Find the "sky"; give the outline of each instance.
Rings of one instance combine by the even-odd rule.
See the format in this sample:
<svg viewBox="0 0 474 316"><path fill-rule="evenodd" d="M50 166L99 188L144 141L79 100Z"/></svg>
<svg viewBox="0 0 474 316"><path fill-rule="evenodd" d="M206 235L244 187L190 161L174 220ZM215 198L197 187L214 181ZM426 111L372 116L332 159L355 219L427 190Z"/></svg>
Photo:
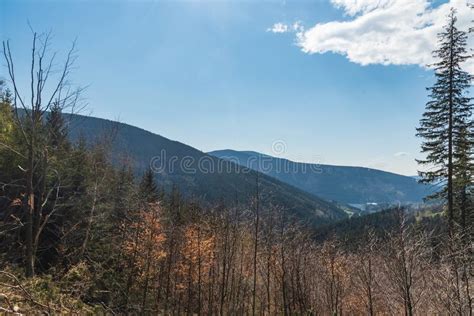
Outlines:
<svg viewBox="0 0 474 316"><path fill-rule="evenodd" d="M433 71L426 66L433 61L431 53L436 44L436 34L442 27L451 6L457 8L460 29L468 29L474 14L467 6L472 0L427 1L423 0L344 0L190 1L44 1L0 0L0 39L10 41L20 87L27 90L32 34L30 27L37 32L52 32L51 53L57 52L57 66L75 38L77 45L77 58L71 80L72 85L87 87L82 95L87 105L84 114L121 121L187 144L205 152L222 149L251 150L303 162L370 167L407 175L415 175L418 169L415 159L423 157L419 154L420 140L414 136L427 99L426 87L433 83ZM0 77L6 77L5 61L1 60ZM464 65L468 71L474 73L474 63ZM468 45L474 48L472 37Z"/></svg>

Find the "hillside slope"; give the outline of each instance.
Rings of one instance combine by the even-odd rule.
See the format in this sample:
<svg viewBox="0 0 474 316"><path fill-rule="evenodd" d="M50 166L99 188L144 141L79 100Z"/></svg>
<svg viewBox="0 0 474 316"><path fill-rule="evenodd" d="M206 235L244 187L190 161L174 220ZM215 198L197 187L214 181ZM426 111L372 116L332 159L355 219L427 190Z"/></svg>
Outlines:
<svg viewBox="0 0 474 316"><path fill-rule="evenodd" d="M309 164L296 162L249 151L220 150L208 153L216 157L233 161L247 167L260 171L277 179L307 192L328 200L354 204L375 202L380 203L394 203L421 202L424 197L431 193L429 187L419 184L414 178L369 168Z"/></svg>
<svg viewBox="0 0 474 316"><path fill-rule="evenodd" d="M141 175L148 166L153 165L156 170L156 179L158 183L168 189L175 184L185 196L214 204L224 202L228 205L234 205L238 204L248 206L255 195L257 172L247 168L243 168L237 164L206 154L190 146L166 138L136 127L125 124L92 117L74 115L68 117L70 122L71 138L76 139L81 135L90 141L102 135L114 135L111 144L112 159L117 163L124 159L130 160L137 175ZM259 174L259 188L263 205L276 205L281 206L288 212L315 224L321 224L346 217L345 212L335 205L264 174Z"/></svg>

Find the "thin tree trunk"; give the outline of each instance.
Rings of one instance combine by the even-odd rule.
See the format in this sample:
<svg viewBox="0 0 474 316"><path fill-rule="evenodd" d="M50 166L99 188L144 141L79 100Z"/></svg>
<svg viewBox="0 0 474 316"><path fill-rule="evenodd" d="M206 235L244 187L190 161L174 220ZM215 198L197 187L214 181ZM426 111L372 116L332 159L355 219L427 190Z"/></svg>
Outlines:
<svg viewBox="0 0 474 316"><path fill-rule="evenodd" d="M287 306L286 285L286 274L285 261L284 244L283 235L284 231L283 222L281 223L280 242L281 243L280 250L281 261L282 277L282 295L283 313L285 316L288 314L287 311Z"/></svg>
<svg viewBox="0 0 474 316"><path fill-rule="evenodd" d="M256 208L255 231L254 242L253 265L253 293L252 291L253 296L252 301L252 315L255 316L256 308L256 294L257 272L257 260L258 244L259 222L259 174L257 171L256 184Z"/></svg>
<svg viewBox="0 0 474 316"><path fill-rule="evenodd" d="M225 228L224 235L225 233L223 249L222 262L222 277L220 295L220 312L219 310L220 315L224 315L224 304L226 288L226 273L227 257L228 237L228 223L226 223Z"/></svg>
<svg viewBox="0 0 474 316"><path fill-rule="evenodd" d="M155 220L154 217L152 223L145 223L151 227L147 245L146 263L145 274L145 281L143 290L142 301L142 314L145 312L147 295L148 293L149 279L149 275L151 263L151 258L152 248L155 246L151 243L154 237L155 227Z"/></svg>
<svg viewBox="0 0 474 316"><path fill-rule="evenodd" d="M132 256L128 262L128 265L130 269L129 274L127 280L125 292L125 304L127 307L129 298L130 290L133 285L133 280L135 273L135 269L134 265L138 252L138 248L139 240L138 242L140 226L139 226L135 228L135 237L133 241L134 247Z"/></svg>
<svg viewBox="0 0 474 316"><path fill-rule="evenodd" d="M35 113L33 111L31 121L32 119L32 130L30 134L28 153L28 165L26 179L26 194L27 198L26 211L26 223L25 227L26 231L25 233L26 251L25 270L27 277L31 277L35 275L35 256L33 244L33 220L35 213L34 204L35 206L34 185L33 183L34 179L34 157L35 135L34 137L35 129Z"/></svg>
<svg viewBox="0 0 474 316"><path fill-rule="evenodd" d="M94 195L91 208L89 213L86 230L84 239L81 248L79 255L79 258L83 258L84 255L86 250L90 234L92 227L93 221L93 217L95 213L96 203L97 205L97 198L98 184L99 183L95 182L94 187Z"/></svg>
<svg viewBox="0 0 474 316"><path fill-rule="evenodd" d="M201 314L202 305L201 298L202 276L202 269L201 264L202 266L201 249L201 228L202 227L198 226L198 274L198 315L200 316Z"/></svg>
<svg viewBox="0 0 474 316"><path fill-rule="evenodd" d="M453 105L454 107L453 100L454 97L453 92L453 60L454 54L451 48L450 57L450 73L449 75L450 79L449 86L450 84L449 93L449 111L448 134L448 184L447 182L448 190L448 226L449 232L450 238L453 234L454 208L453 185L453 113ZM453 41L453 27L450 28L451 34L451 41Z"/></svg>
<svg viewBox="0 0 474 316"><path fill-rule="evenodd" d="M32 53L31 76L31 104L32 108L31 115L31 131L29 131L28 158L28 165L26 179L26 194L27 198L26 215L26 230L25 234L26 244L26 265L25 270L27 278L35 275L35 254L33 242L33 222L35 214L34 178L35 158L35 146L37 115L36 108L34 105L34 89L33 91L34 79L33 74L35 62L36 36L36 33L34 33ZM13 82L14 78L12 78Z"/></svg>
<svg viewBox="0 0 474 316"><path fill-rule="evenodd" d="M467 270L466 265L464 262L463 267L463 275L465 286L466 295L467 299L467 307L469 314L469 316L472 316L473 314L472 299L470 292L469 275L468 268Z"/></svg>
<svg viewBox="0 0 474 316"><path fill-rule="evenodd" d="M271 290L270 285L271 287L271 282L270 277L271 279L271 273L270 269L271 265L271 246L270 241L268 241L269 245L267 246L268 248L267 253L268 251L267 258L267 265L266 269L267 279L267 287L266 291L267 297L267 313L270 314L271 312L271 296L270 292Z"/></svg>
<svg viewBox="0 0 474 316"><path fill-rule="evenodd" d="M368 261L368 270L369 268L368 275L368 289L367 287L368 293L368 302L369 316L373 316L374 314L373 302L372 291L372 262L371 257L370 259L371 254L366 254L369 256Z"/></svg>
<svg viewBox="0 0 474 316"><path fill-rule="evenodd" d="M192 258L187 261L189 261L188 270L188 287L187 312L188 315L192 315L193 314L192 309L192 301L193 297L192 292L192 283L193 285L192 278L192 273L193 269Z"/></svg>

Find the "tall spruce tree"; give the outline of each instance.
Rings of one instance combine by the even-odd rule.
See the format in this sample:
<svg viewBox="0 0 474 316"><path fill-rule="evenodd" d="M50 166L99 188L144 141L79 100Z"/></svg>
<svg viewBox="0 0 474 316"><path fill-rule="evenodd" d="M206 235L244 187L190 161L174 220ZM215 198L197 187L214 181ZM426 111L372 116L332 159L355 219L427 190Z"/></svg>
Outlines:
<svg viewBox="0 0 474 316"><path fill-rule="evenodd" d="M67 126L63 116L61 107L56 101L52 106L49 115L47 116L46 125L48 132L49 145L55 150L61 149L65 146L68 146L68 135Z"/></svg>
<svg viewBox="0 0 474 316"><path fill-rule="evenodd" d="M472 205L472 196L471 189L473 182L473 178L474 164L472 160L473 140L472 131L469 131L467 127L462 127L454 142L455 146L454 159L454 174L455 178L453 182L455 198L455 203L454 207L455 211L455 221L461 228L463 233L467 234L472 225L471 221Z"/></svg>
<svg viewBox="0 0 474 316"><path fill-rule="evenodd" d="M130 215L130 211L135 207L136 199L136 189L134 176L130 165L123 165L118 171L116 177L115 184L115 193L113 196L114 217L115 217L117 221L122 221L125 219L129 219Z"/></svg>
<svg viewBox="0 0 474 316"><path fill-rule="evenodd" d="M13 129L14 128L13 111L11 96L10 90L3 90L3 81L0 81L0 146L1 146L0 150L4 150L4 147L8 146L11 141Z"/></svg>
<svg viewBox="0 0 474 316"><path fill-rule="evenodd" d="M140 194L140 198L141 198L143 203L144 202L149 203L158 201L159 195L158 187L157 186L154 178L154 174L153 170L150 169L152 168L148 168L145 172L142 178L139 189Z"/></svg>
<svg viewBox="0 0 474 316"><path fill-rule="evenodd" d="M467 54L467 34L456 27L456 12L453 8L448 16L448 23L438 35L439 41L439 48L433 52L438 61L434 65L436 82L432 87L428 88L430 100L426 105L426 110L420 122L420 126L417 130L417 136L423 138L422 153L426 153L426 159L417 161L422 165L428 166L428 171L419 172L422 183L443 184L443 189L432 196L447 199L447 208L449 227L451 232L455 221L455 176L468 172L470 156L461 158L461 149L467 153L471 153L473 124L471 118L472 105L471 98L467 97L472 77L462 69L462 64L472 57ZM469 148L460 149L462 146L469 146Z"/></svg>

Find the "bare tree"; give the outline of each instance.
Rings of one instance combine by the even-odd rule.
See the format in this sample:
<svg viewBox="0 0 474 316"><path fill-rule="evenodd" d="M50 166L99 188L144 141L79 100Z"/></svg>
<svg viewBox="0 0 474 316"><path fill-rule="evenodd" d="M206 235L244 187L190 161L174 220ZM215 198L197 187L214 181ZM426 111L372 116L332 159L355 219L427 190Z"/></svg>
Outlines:
<svg viewBox="0 0 474 316"><path fill-rule="evenodd" d="M404 210L400 208L398 211L398 224L395 230L388 234L388 239L386 247L385 262L386 273L388 277L389 286L396 301L401 301L403 306L404 314L408 316L414 315L416 307L422 296L425 290L424 284L425 280L424 270L427 265L427 258L429 254L429 248L427 245L427 239L425 235L421 233L416 233L410 224Z"/></svg>
<svg viewBox="0 0 474 316"><path fill-rule="evenodd" d="M364 244L358 247L356 254L357 260L355 264L354 280L359 286L364 296L366 307L366 313L371 316L376 314L375 303L375 290L376 284L375 265L377 264L376 260L378 239L372 229L369 229L364 240Z"/></svg>
<svg viewBox="0 0 474 316"><path fill-rule="evenodd" d="M50 34L38 34L33 32L30 70L29 75L29 92L21 91L15 70L15 66L9 40L3 42L3 54L7 64L8 74L13 93L13 102L15 121L24 145L17 149L9 148L24 162L18 167L23 171L24 195L23 204L25 215L25 238L26 254L24 262L26 275L32 277L35 273L35 267L36 255L41 234L45 226L58 209L57 205L52 205L48 212L44 212L45 206L58 195L61 188L61 176L58 171L53 169L49 163L48 146L42 131L46 114L55 104L63 110L75 111L80 104L79 99L82 89L72 89L68 80L76 58L75 53L75 41L67 53L64 63L60 69L56 69L55 61L56 55L49 52L50 40ZM55 181L53 186L46 186L46 177L53 177Z"/></svg>
<svg viewBox="0 0 474 316"><path fill-rule="evenodd" d="M449 236L444 249L444 254L441 261L442 272L444 275L444 282L441 286L446 296L450 298L447 307L448 312L468 315L472 315L472 264L473 260L472 253L472 243L467 243L466 238L462 232L457 232Z"/></svg>

